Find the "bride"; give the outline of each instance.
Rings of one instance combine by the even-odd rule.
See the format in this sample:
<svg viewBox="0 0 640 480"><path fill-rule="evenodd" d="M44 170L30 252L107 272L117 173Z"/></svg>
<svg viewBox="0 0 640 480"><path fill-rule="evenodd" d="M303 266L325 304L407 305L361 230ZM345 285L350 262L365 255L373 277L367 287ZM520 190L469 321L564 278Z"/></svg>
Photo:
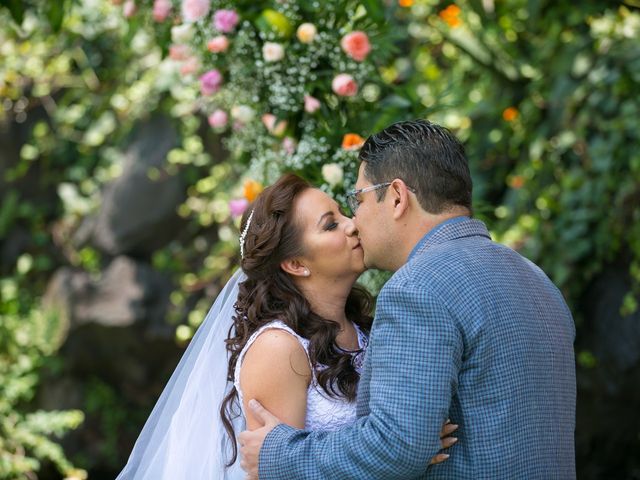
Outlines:
<svg viewBox="0 0 640 480"><path fill-rule="evenodd" d="M239 465L236 433L261 426L246 403L253 397L284 422L297 428L328 430L339 428L356 420L356 392L372 319L370 294L354 283L364 270L363 253L352 220L343 214L333 199L293 174L287 174L262 192L242 218L240 235L241 267L222 290L184 355L148 419L118 480L238 479L246 477ZM446 436L456 428L446 423L442 432L444 449L456 440ZM448 455L438 454L431 463L443 462Z"/></svg>

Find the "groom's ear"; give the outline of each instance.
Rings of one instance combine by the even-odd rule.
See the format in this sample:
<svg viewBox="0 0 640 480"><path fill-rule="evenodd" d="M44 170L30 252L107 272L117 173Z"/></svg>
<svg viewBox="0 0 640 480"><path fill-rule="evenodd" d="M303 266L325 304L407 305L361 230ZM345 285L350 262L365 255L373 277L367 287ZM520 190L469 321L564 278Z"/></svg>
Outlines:
<svg viewBox="0 0 640 480"><path fill-rule="evenodd" d="M281 262L280 267L283 271L290 274L294 276L304 277L308 277L310 274L309 269L302 264L299 259L288 259Z"/></svg>
<svg viewBox="0 0 640 480"><path fill-rule="evenodd" d="M394 179L389 188L389 194L393 203L393 216L394 220L398 220L405 214L409 207L409 199L410 191L404 182L400 179Z"/></svg>

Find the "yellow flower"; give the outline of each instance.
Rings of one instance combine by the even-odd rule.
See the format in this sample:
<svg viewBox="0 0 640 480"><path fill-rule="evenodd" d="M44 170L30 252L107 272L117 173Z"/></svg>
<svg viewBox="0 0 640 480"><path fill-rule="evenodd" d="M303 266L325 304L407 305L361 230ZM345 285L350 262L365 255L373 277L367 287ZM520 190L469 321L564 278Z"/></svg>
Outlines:
<svg viewBox="0 0 640 480"><path fill-rule="evenodd" d="M279 35L286 38L290 37L293 31L293 27L285 15L273 9L267 9L262 12L261 17L266 24Z"/></svg>

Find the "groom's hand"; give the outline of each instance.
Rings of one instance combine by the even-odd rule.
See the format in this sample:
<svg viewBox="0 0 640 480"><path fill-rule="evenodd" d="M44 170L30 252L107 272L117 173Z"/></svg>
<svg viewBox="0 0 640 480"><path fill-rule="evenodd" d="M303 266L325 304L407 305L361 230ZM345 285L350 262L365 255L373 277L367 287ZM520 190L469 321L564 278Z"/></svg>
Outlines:
<svg viewBox="0 0 640 480"><path fill-rule="evenodd" d="M238 440L240 445L241 459L240 465L247 474L249 479L258 479L258 463L260 450L265 439L269 432L275 428L280 423L280 420L263 407L257 400L253 399L249 401L249 406L257 419L263 423L263 427L250 431L244 431L240 433Z"/></svg>

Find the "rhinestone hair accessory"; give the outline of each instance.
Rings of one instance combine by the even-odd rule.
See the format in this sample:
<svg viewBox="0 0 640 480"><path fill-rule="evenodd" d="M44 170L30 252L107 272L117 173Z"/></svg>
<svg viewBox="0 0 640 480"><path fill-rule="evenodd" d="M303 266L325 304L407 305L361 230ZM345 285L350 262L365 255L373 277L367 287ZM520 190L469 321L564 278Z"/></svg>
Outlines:
<svg viewBox="0 0 640 480"><path fill-rule="evenodd" d="M245 240L254 212L254 210L252 210L246 223L245 227L242 232L239 239L240 247L241 258L244 258L244 246Z"/></svg>

